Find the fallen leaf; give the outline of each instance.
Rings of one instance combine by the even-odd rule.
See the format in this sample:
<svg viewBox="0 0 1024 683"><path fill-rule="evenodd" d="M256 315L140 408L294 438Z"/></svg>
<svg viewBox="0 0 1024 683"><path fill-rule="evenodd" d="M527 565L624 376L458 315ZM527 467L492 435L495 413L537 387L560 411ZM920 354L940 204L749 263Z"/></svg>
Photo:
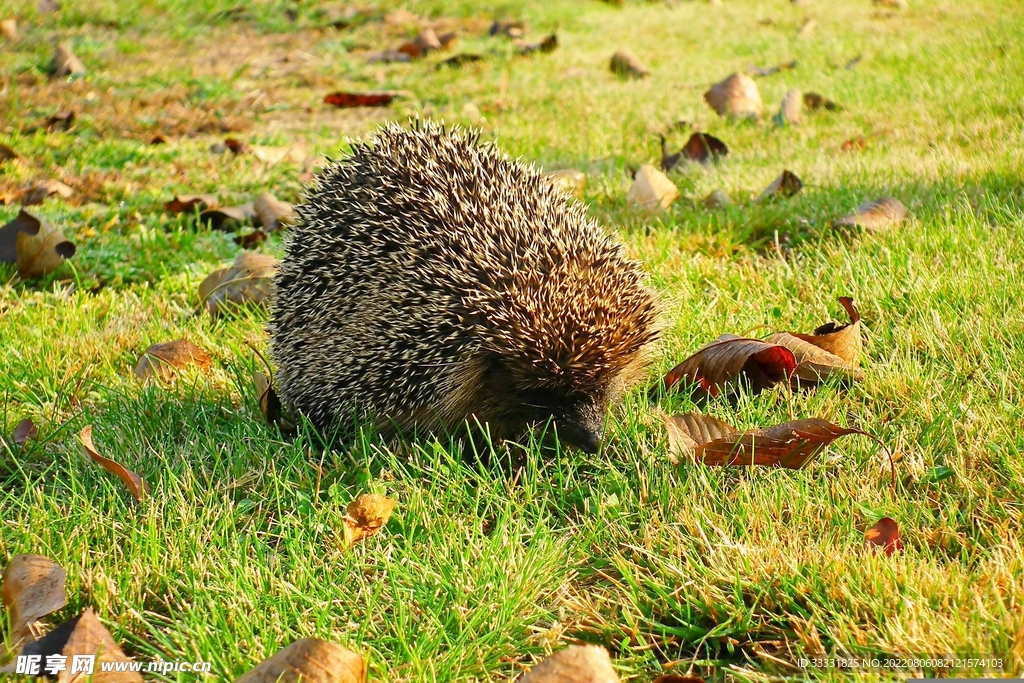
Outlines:
<svg viewBox="0 0 1024 683"><path fill-rule="evenodd" d="M831 100L818 93L812 92L808 92L803 95L803 100L804 104L808 110L812 111L820 109L824 109L830 111L838 111L842 108Z"/></svg>
<svg viewBox="0 0 1024 683"><path fill-rule="evenodd" d="M566 648L552 653L519 679L517 683L621 683L611 663L609 655L605 648L593 645L571 645Z"/></svg>
<svg viewBox="0 0 1024 683"><path fill-rule="evenodd" d="M489 36L496 36L501 35L509 38L516 39L523 37L528 29L528 25L525 21L513 20L498 20L491 24L489 31Z"/></svg>
<svg viewBox="0 0 1024 683"><path fill-rule="evenodd" d="M242 205L230 207L209 208L200 212L198 220L200 224L209 224L210 229L221 231L231 231L247 225L255 225L257 218L254 207L252 203L247 203Z"/></svg>
<svg viewBox="0 0 1024 683"><path fill-rule="evenodd" d="M626 197L627 205L638 206L651 211L659 211L665 209L680 196L678 189L666 175L651 165L645 163L637 172L633 183Z"/></svg>
<svg viewBox="0 0 1024 683"><path fill-rule="evenodd" d="M703 204L706 208L714 210L724 208L732 205L733 203L729 196L722 189L716 189L706 197L703 199Z"/></svg>
<svg viewBox="0 0 1024 683"><path fill-rule="evenodd" d="M203 349L184 339L179 339L169 342L160 343L151 345L140 358L135 368L134 372L137 378L144 382L154 378L165 380L173 378L178 370L194 365L204 372L209 370L211 366L211 355Z"/></svg>
<svg viewBox="0 0 1024 683"><path fill-rule="evenodd" d="M347 508L347 513L343 520L344 528L343 548L348 548L360 540L375 534L386 524L397 502L382 495L374 494L364 494L349 504Z"/></svg>
<svg viewBox="0 0 1024 683"><path fill-rule="evenodd" d="M258 220L267 232L273 232L287 225L294 224L297 219L297 215L292 205L281 201L268 192L262 192L254 200L252 206Z"/></svg>
<svg viewBox="0 0 1024 683"><path fill-rule="evenodd" d="M199 287L200 306L205 306L214 317L230 307L248 304L261 305L270 295L272 278L277 269L278 263L277 259L260 253L247 251L238 255L231 266L218 270L203 280Z"/></svg>
<svg viewBox="0 0 1024 683"><path fill-rule="evenodd" d="M863 135L859 135L854 138L844 141L841 146L841 151L848 152L866 148L867 144L867 139Z"/></svg>
<svg viewBox="0 0 1024 683"><path fill-rule="evenodd" d="M519 41L515 41L520 55L529 55L536 52L545 53L553 52L558 46L558 39L557 34L550 34L538 43L526 43Z"/></svg>
<svg viewBox="0 0 1024 683"><path fill-rule="evenodd" d="M16 195L11 203L17 202L24 206L39 205L50 196L57 195L65 199L71 197L74 192L72 188L57 180L53 179L48 179L39 182L26 188Z"/></svg>
<svg viewBox="0 0 1024 683"><path fill-rule="evenodd" d="M884 517L865 532L865 542L870 545L882 548L886 555L891 556L897 551L902 549L903 545L899 535L898 524L892 519L888 517Z"/></svg>
<svg viewBox="0 0 1024 683"><path fill-rule="evenodd" d="M704 164L714 161L729 154L729 149L723 141L709 134L698 132L694 132L681 150L682 157Z"/></svg>
<svg viewBox="0 0 1024 683"><path fill-rule="evenodd" d="M338 91L330 94L324 98L324 102L340 108L375 107L380 107L389 105L396 97L396 93L380 92L370 92L364 93L342 92Z"/></svg>
<svg viewBox="0 0 1024 683"><path fill-rule="evenodd" d="M101 624L91 609L87 609L79 615L58 626L44 637L25 646L19 654L41 656L41 667L44 673L56 673L57 683L81 683L86 677L80 673L70 674L72 657L76 655L95 655L93 669L95 673L88 678L92 683L143 683L140 672L130 670L126 664L131 662L114 640L107 629ZM65 659L65 668L58 671L45 672L47 659L61 654Z"/></svg>
<svg viewBox="0 0 1024 683"><path fill-rule="evenodd" d="M297 641L276 653L237 679L235 683L296 683L300 680L304 683L366 683L366 664L361 656L334 643L314 638L306 638Z"/></svg>
<svg viewBox="0 0 1024 683"><path fill-rule="evenodd" d="M128 488L133 497L140 501L145 497L149 490L148 486L140 476L113 460L108 459L100 455L93 442L91 425L86 425L78 435L80 441L88 457L108 472L118 477Z"/></svg>
<svg viewBox="0 0 1024 683"><path fill-rule="evenodd" d="M799 177L788 170L784 170L762 193L755 201L758 202L779 198L788 198L798 193L802 189L803 184Z"/></svg>
<svg viewBox="0 0 1024 683"><path fill-rule="evenodd" d="M257 229L244 234L238 234L232 239L235 243L244 249L250 249L266 241L268 237L267 233L261 229Z"/></svg>
<svg viewBox="0 0 1024 683"><path fill-rule="evenodd" d="M797 364L792 377L794 383L808 383L813 384L824 381L833 376L837 376L846 381L863 381L863 373L854 367L849 362L826 350L792 334L781 332L769 336L763 341L767 343L781 345L792 351Z"/></svg>
<svg viewBox="0 0 1024 683"><path fill-rule="evenodd" d="M0 229L0 262L16 262L19 274L22 279L29 279L44 275L55 270L68 258L74 255L76 250L75 245L66 239L61 233L44 221L21 209L15 218Z"/></svg>
<svg viewBox="0 0 1024 683"><path fill-rule="evenodd" d="M705 683L701 677L691 676L685 676L674 674L662 674L655 679L653 683Z"/></svg>
<svg viewBox="0 0 1024 683"><path fill-rule="evenodd" d="M801 121L801 117L803 105L803 97L800 89L792 89L787 92L782 101L779 113L775 120L778 125L799 125Z"/></svg>
<svg viewBox="0 0 1024 683"><path fill-rule="evenodd" d="M0 164L7 161L16 160L20 158L20 157L12 148L6 145L0 144Z"/></svg>
<svg viewBox="0 0 1024 683"><path fill-rule="evenodd" d="M408 42L401 45L398 49L398 51L409 55L411 58L416 59L426 56L429 52L441 49L441 44L436 34L432 29L428 27L422 30L418 35L414 41Z"/></svg>
<svg viewBox="0 0 1024 683"><path fill-rule="evenodd" d="M813 19L808 18L799 29L797 32L797 38L805 38L810 36L814 31L818 23Z"/></svg>
<svg viewBox="0 0 1024 683"><path fill-rule="evenodd" d="M226 138L223 142L224 146L234 154L236 155L245 154L250 151L250 147L248 143L234 138Z"/></svg>
<svg viewBox="0 0 1024 683"><path fill-rule="evenodd" d="M780 345L724 333L711 343L703 347L668 372L663 381L664 388L668 390L684 378L688 378L711 396L717 396L725 385L743 375L749 382L755 394L791 377L797 365L793 352Z"/></svg>
<svg viewBox="0 0 1024 683"><path fill-rule="evenodd" d="M39 619L64 607L66 603L65 583L66 571L47 557L34 554L19 554L12 558L0 580L0 598L7 610L7 617L10 628L8 639L15 649L22 641L34 640L33 624Z"/></svg>
<svg viewBox="0 0 1024 683"><path fill-rule="evenodd" d="M193 213L197 208L201 211L217 208L219 201L217 195L207 194L201 194L197 195L177 195L170 201L164 205L166 210L175 213Z"/></svg>
<svg viewBox="0 0 1024 683"><path fill-rule="evenodd" d="M438 36L438 41L441 45L441 49L447 51L453 48L457 42L458 37L455 32L447 32Z"/></svg>
<svg viewBox="0 0 1024 683"><path fill-rule="evenodd" d="M839 297L838 301L847 312L850 319L849 324L839 324L830 322L816 328L811 335L792 333L796 337L823 349L839 357L852 365L858 364L863 345L861 334L860 315L851 297Z"/></svg>
<svg viewBox="0 0 1024 683"><path fill-rule="evenodd" d="M75 118L75 112L68 110L59 112L48 118L44 125L45 130L52 132L59 130L68 131L73 125Z"/></svg>
<svg viewBox="0 0 1024 683"><path fill-rule="evenodd" d="M550 180L555 186L564 191L577 197L582 197L586 184L586 175L582 171L575 169L562 169L545 173L544 177Z"/></svg>
<svg viewBox="0 0 1024 683"><path fill-rule="evenodd" d="M22 445L29 439L36 440L38 433L37 427L31 419L25 418L20 421L12 433L12 439L15 444Z"/></svg>
<svg viewBox="0 0 1024 683"><path fill-rule="evenodd" d="M484 55L476 53L461 53L441 61L437 65L437 69L446 68L457 68L468 64L484 60Z"/></svg>
<svg viewBox="0 0 1024 683"><path fill-rule="evenodd" d="M611 71L621 76L633 78L644 78L651 74L649 70L631 50L624 49L617 52L611 57L610 64Z"/></svg>
<svg viewBox="0 0 1024 683"><path fill-rule="evenodd" d="M53 71L54 75L61 78L66 77L75 77L84 75L87 71L85 65L74 55L70 42L63 42L58 45L53 62Z"/></svg>
<svg viewBox="0 0 1024 683"><path fill-rule="evenodd" d="M819 418L810 418L788 422L770 427L741 433L722 421L706 416L690 414L663 418L669 431L670 449L675 447L674 456L685 456L709 466L741 466L758 465L779 466L791 469L800 469L835 439L848 434L867 434L861 430L843 428Z"/></svg>
<svg viewBox="0 0 1024 683"><path fill-rule="evenodd" d="M0 34L6 39L10 41L16 40L17 36L17 23L15 19L11 18L0 21Z"/></svg>
<svg viewBox="0 0 1024 683"><path fill-rule="evenodd" d="M761 118L763 111L763 104L756 83L748 76L739 73L735 73L724 80L714 85L704 95L705 100L719 116L727 116L745 118Z"/></svg>
<svg viewBox="0 0 1024 683"><path fill-rule="evenodd" d="M907 218L909 212L905 205L897 199L890 197L884 197L877 200L866 202L860 205L855 212L838 219L832 227L860 227L869 232L874 232L900 224Z"/></svg>

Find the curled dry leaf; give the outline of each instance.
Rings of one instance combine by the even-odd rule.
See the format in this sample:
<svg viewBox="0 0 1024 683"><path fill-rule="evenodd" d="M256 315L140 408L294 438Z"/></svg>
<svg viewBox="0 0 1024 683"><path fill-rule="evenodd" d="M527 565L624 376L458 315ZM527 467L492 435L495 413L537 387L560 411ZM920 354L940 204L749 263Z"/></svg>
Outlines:
<svg viewBox="0 0 1024 683"><path fill-rule="evenodd" d="M223 142L224 147L236 155L247 154L251 149L248 143L234 138L225 138Z"/></svg>
<svg viewBox="0 0 1024 683"><path fill-rule="evenodd" d="M890 197L884 197L877 200L866 202L860 205L854 213L846 215L835 222L833 227L860 227L870 232L875 232L902 223L907 217L909 213L905 205L897 199Z"/></svg>
<svg viewBox="0 0 1024 683"><path fill-rule="evenodd" d="M784 346L793 352L797 365L792 377L793 384L813 384L826 381L830 377L836 376L845 381L863 381L863 372L853 367L848 361L790 333L780 332L766 338L765 342Z"/></svg>
<svg viewBox="0 0 1024 683"><path fill-rule="evenodd" d="M723 141L709 134L698 132L694 132L681 150L682 157L704 164L716 160L729 154L729 149Z"/></svg>
<svg viewBox="0 0 1024 683"><path fill-rule="evenodd" d="M73 193L72 188L55 179L47 179L25 188L12 196L6 197L6 203L19 203L24 206L39 205L50 196L57 195L65 199L71 197Z"/></svg>
<svg viewBox="0 0 1024 683"><path fill-rule="evenodd" d="M858 364L863 344L861 334L860 315L854 304L853 299L849 297L839 297L838 301L847 312L850 319L848 324L827 323L815 329L812 335L793 333L793 336L815 345L839 357L852 365Z"/></svg>
<svg viewBox="0 0 1024 683"><path fill-rule="evenodd" d="M277 269L278 262L275 258L254 252L244 252L237 256L232 266L215 271L199 285L199 294L201 303L214 316L233 306L248 304L261 304L270 295L272 278Z"/></svg>
<svg viewBox="0 0 1024 683"><path fill-rule="evenodd" d="M678 189L666 175L651 165L645 164L638 171L626 198L627 204L631 206L637 206L652 211L659 211L665 209L680 196Z"/></svg>
<svg viewBox="0 0 1024 683"><path fill-rule="evenodd" d="M800 469L835 439L848 434L867 434L861 430L843 428L819 418L811 418L793 421L770 427L741 433L722 421L705 416L691 414L664 418L669 434L670 449L676 457L686 456L710 466L739 466L760 465L779 466L791 469Z"/></svg>
<svg viewBox="0 0 1024 683"><path fill-rule="evenodd" d="M609 654L605 648L592 645L571 645L566 648L552 653L519 679L519 683L619 683L620 680L611 664Z"/></svg>
<svg viewBox="0 0 1024 683"><path fill-rule="evenodd" d="M267 233L261 229L257 229L244 234L238 234L232 239L235 243L244 249L251 249L266 241L268 237Z"/></svg>
<svg viewBox="0 0 1024 683"><path fill-rule="evenodd" d="M71 129L75 119L75 112L68 110L58 112L47 119L43 126L46 130L51 132L61 130L66 131Z"/></svg>
<svg viewBox="0 0 1024 683"><path fill-rule="evenodd" d="M254 225L257 218L253 203L247 203L242 205L230 207L209 208L199 212L199 224L208 224L211 229L222 231L231 231L245 226Z"/></svg>
<svg viewBox="0 0 1024 683"><path fill-rule="evenodd" d="M779 125L799 125L801 121L801 117L803 105L803 98L800 89L792 89L787 92L782 101L776 121Z"/></svg>
<svg viewBox="0 0 1024 683"><path fill-rule="evenodd" d="M610 63L611 71L621 76L632 78L644 78L651 74L649 70L631 50L625 49L617 51L611 58Z"/></svg>
<svg viewBox="0 0 1024 683"><path fill-rule="evenodd" d="M726 116L759 119L763 113L763 104L756 83L749 77L743 74L735 73L724 80L714 85L704 95L705 100L713 110L721 116Z"/></svg>
<svg viewBox="0 0 1024 683"><path fill-rule="evenodd" d="M306 638L297 641L276 653L237 679L236 683L296 683L300 680L304 683L366 683L366 664L361 656L335 643L314 638Z"/></svg>
<svg viewBox="0 0 1024 683"><path fill-rule="evenodd" d="M7 18L9 19L0 20L0 33L6 40L13 41L17 39L17 24L16 20L12 18Z"/></svg>
<svg viewBox="0 0 1024 683"><path fill-rule="evenodd" d="M65 583L66 571L47 557L34 554L19 554L12 558L0 581L0 598L7 610L10 627L9 641L16 647L20 642L35 639L31 627L37 620L62 608L66 603Z"/></svg>
<svg viewBox="0 0 1024 683"><path fill-rule="evenodd" d="M664 388L669 389L686 377L710 396L717 396L725 385L743 375L751 385L753 392L757 393L779 382L788 380L796 369L797 363L793 352L783 346L755 339L744 338L729 334L723 334L714 341L700 349L669 372L663 380Z"/></svg>
<svg viewBox="0 0 1024 683"><path fill-rule="evenodd" d="M532 54L536 52L545 53L553 52L559 46L557 34L550 34L538 43L524 43L521 41L515 41L519 54L524 55Z"/></svg>
<svg viewBox="0 0 1024 683"><path fill-rule="evenodd" d="M349 504L347 509L347 513L343 520L344 526L343 548L348 548L360 540L376 533L386 524L397 502L382 495L372 494L364 494Z"/></svg>
<svg viewBox="0 0 1024 683"><path fill-rule="evenodd" d="M83 63L74 55L71 45L67 41L59 44L55 53L53 63L53 69L54 75L61 78L66 77L74 77L84 75L87 70Z"/></svg>
<svg viewBox="0 0 1024 683"><path fill-rule="evenodd" d="M41 639L25 646L20 654L41 656L44 667L48 657L63 655L66 659L65 668L57 673L57 683L78 683L84 679L81 673L71 674L71 660L74 655L95 655L94 674L88 678L94 683L142 683L141 674L127 666L132 660L127 657L92 611L88 610L60 625Z"/></svg>
<svg viewBox="0 0 1024 683"><path fill-rule="evenodd" d="M151 345L143 354L137 364L134 371L137 378L144 382L154 378L168 380L174 377L179 369L194 365L203 371L208 371L211 366L211 357L209 353L192 343L184 339L179 339L174 341L155 344Z"/></svg>
<svg viewBox="0 0 1024 683"><path fill-rule="evenodd" d="M836 111L841 110L841 107L831 100L818 93L813 92L809 92L803 95L803 102L807 109L812 111L823 109L830 111Z"/></svg>
<svg viewBox="0 0 1024 683"><path fill-rule="evenodd" d="M704 206L709 209L715 210L731 206L733 203L729 196L721 189L717 189L704 198L703 203Z"/></svg>
<svg viewBox="0 0 1024 683"><path fill-rule="evenodd" d="M568 193L582 198L586 183L586 174L576 169L563 169L545 173L544 176L550 180L552 184Z"/></svg>
<svg viewBox="0 0 1024 683"><path fill-rule="evenodd" d="M398 48L398 51L407 54L414 59L420 58L433 51L442 49L442 44L433 29L428 27L421 31L414 41L405 43Z"/></svg>
<svg viewBox="0 0 1024 683"><path fill-rule="evenodd" d="M902 549L903 545L899 533L898 524L892 519L888 517L884 517L865 532L865 542L870 545L882 548L886 555L890 556L897 551Z"/></svg>
<svg viewBox="0 0 1024 683"><path fill-rule="evenodd" d="M74 255L76 247L57 230L46 222L23 210L11 221L0 229L0 262L16 262L19 274L23 280L41 276L56 270L67 259Z"/></svg>
<svg viewBox="0 0 1024 683"><path fill-rule="evenodd" d="M784 170L762 193L755 201L760 202L777 198L785 198L790 197L796 194L802 189L803 185L801 179L789 170Z"/></svg>
<svg viewBox="0 0 1024 683"><path fill-rule="evenodd" d="M22 445L29 439L36 439L38 435L38 430L32 419L26 418L21 420L15 428L12 434L12 439L15 444Z"/></svg>
<svg viewBox="0 0 1024 683"><path fill-rule="evenodd" d="M260 411L268 423L276 425L283 433L290 434L296 431L295 426L283 417L283 411L281 401L268 376L260 372L254 372L253 378L257 394Z"/></svg>
<svg viewBox="0 0 1024 683"><path fill-rule="evenodd" d="M191 213L198 209L202 211L210 209L216 209L219 204L219 200L217 196L212 194L200 194L198 195L177 195L170 201L164 205L167 211L177 213Z"/></svg>
<svg viewBox="0 0 1024 683"><path fill-rule="evenodd" d="M260 223L267 232L273 232L286 225L292 224L298 219L294 209L291 204L279 200L268 192L263 192L256 197L253 202L253 209Z"/></svg>
<svg viewBox="0 0 1024 683"><path fill-rule="evenodd" d="M106 458L100 455L93 442L91 425L86 425L78 435L80 441L88 457L108 472L118 477L128 488L133 497L141 501L148 492L148 486L140 476L115 461Z"/></svg>
<svg viewBox="0 0 1024 683"><path fill-rule="evenodd" d="M324 99L325 103L341 108L378 107L388 106L397 96L397 93L381 92L368 92L364 93L346 92L339 91L327 95Z"/></svg>

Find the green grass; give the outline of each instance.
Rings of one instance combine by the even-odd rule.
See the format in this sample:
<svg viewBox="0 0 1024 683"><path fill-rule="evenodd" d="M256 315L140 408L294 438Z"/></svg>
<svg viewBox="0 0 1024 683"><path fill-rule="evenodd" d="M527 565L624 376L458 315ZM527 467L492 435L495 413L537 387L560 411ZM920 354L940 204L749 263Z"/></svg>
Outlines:
<svg viewBox="0 0 1024 683"><path fill-rule="evenodd" d="M50 277L21 283L12 265L0 264L0 435L28 416L40 426L40 438L23 449L0 442L0 564L25 551L49 555L68 570L69 605L48 620L54 625L90 605L133 657L211 660L217 680L231 680L300 636L326 637L364 654L376 681L504 681L563 643L584 641L608 646L621 677L650 682L670 663L714 680L841 679L843 673L797 669L798 658L824 654L995 654L1014 672L1024 671L1024 395L1024 311L1019 290L1024 271L1024 77L1024 9L1016 2L912 0L908 11L879 10L867 2L792 4L748 1L608 4L586 0L517 3L421 2L409 6L461 32L458 50L487 53L487 61L456 70L435 70L431 63L366 65L366 51L393 47L416 31L378 21L391 2L350 30L327 29L315 2L300 2L294 24L283 2L252 2L239 22L218 16L231 2L83 0L45 18L27 1L0 11L19 18L20 40L0 46L0 140L25 158L0 167L0 194L49 176L75 187L76 195L31 208L78 244L76 257ZM746 429L813 415L872 432L897 455L898 486L890 489L886 456L866 437L843 437L803 471L729 471L669 463L659 423L641 388L613 413L609 438L600 456L532 451L522 469L470 464L443 444L425 443L402 455L365 442L325 452L310 432L284 439L260 417L250 377L260 364L245 342L265 349L264 311L218 320L195 314L199 281L239 252L228 234L206 232L162 207L176 193L216 192L230 205L268 188L284 200L299 200L301 167L210 154L208 147L226 136L277 146L302 139L327 156L384 120L416 115L462 122L470 100L483 112L483 136L546 168L575 167L588 172L586 203L644 264L666 308L667 333L650 380L717 335L760 327L804 332L842 314L835 297L854 295L868 329L863 383L712 401L701 409ZM672 173L684 197L658 218L625 207L629 167L658 159L657 134L681 118L723 139L733 152L717 165ZM705 87L735 71L793 60L799 67L757 81L771 114L789 87L820 92L842 104L843 112L812 114L796 129L719 120L700 98ZM184 336L212 352L215 368L165 387L138 385L131 370L146 346ZM914 218L888 233L844 237L829 230L831 220L882 194L902 198ZM396 513L383 532L344 552L337 546L346 504L366 491L397 499ZM534 40L557 29L561 47L550 55L516 58L504 42L484 36L490 18L526 17ZM90 423L100 451L142 474L154 491L136 504L118 481L81 458L74 435ZM323 94L339 88L403 90L408 95L387 110L334 111L320 104ZM883 515L899 522L906 548L891 558L865 550L862 532ZM54 43L69 39L91 72L72 84L44 74ZM799 196L763 206L749 202L785 167L808 183ZM607 72L607 60L618 47L631 47L652 69L644 82L622 81ZM71 107L79 117L69 133L35 130L49 115ZM738 206L709 213L698 202L716 187L728 191ZM687 396L661 400L669 413L698 409ZM843 154L841 144L861 134L868 148ZM806 16L818 21L810 38L795 37ZM932 483L927 473L944 465L954 476ZM13 218L19 207L0 206L0 222ZM280 256L277 237L260 249ZM169 144L147 144L159 132Z"/></svg>

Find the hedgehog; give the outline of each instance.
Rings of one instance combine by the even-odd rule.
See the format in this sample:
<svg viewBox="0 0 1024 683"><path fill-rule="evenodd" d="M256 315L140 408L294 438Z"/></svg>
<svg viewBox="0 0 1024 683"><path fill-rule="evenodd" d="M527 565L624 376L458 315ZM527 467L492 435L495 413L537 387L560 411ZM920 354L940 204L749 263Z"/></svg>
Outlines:
<svg viewBox="0 0 1024 683"><path fill-rule="evenodd" d="M387 123L367 140L352 142L350 151L321 172L298 208L299 220L284 239L285 253L275 279L269 333L281 400L320 429L345 432L369 421L384 439L406 440L419 434L469 434L491 445L523 439L539 427L565 444L592 453L600 447L608 407L639 379L659 333L659 307L640 266L586 214L584 206L530 165L508 157L476 131L415 120L409 127Z"/></svg>

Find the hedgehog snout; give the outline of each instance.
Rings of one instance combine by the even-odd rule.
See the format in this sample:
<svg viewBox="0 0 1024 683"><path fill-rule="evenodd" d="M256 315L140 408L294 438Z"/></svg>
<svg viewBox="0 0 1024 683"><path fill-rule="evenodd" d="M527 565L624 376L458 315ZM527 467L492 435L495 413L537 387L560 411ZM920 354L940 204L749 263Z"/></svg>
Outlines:
<svg viewBox="0 0 1024 683"><path fill-rule="evenodd" d="M595 404L586 404L582 406L556 414L554 418L555 427L559 440L592 455L598 451L603 437L605 412L602 407Z"/></svg>

